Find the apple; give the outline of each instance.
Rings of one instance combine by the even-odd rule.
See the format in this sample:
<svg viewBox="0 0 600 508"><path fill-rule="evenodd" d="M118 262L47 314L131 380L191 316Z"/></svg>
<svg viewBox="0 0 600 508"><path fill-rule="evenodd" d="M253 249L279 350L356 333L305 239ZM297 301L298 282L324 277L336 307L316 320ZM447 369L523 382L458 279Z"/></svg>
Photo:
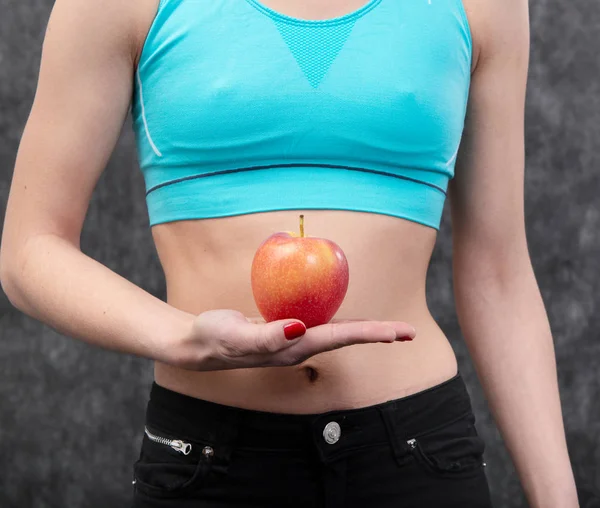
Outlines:
<svg viewBox="0 0 600 508"><path fill-rule="evenodd" d="M347 260L341 248L330 239L304 236L304 215L300 215L300 235L290 231L276 232L263 241L256 251L251 268L251 283L253 294L258 310L266 322L282 319L292 318L301 320L308 328L329 322L338 310L346 294L349 281L349 270Z"/></svg>

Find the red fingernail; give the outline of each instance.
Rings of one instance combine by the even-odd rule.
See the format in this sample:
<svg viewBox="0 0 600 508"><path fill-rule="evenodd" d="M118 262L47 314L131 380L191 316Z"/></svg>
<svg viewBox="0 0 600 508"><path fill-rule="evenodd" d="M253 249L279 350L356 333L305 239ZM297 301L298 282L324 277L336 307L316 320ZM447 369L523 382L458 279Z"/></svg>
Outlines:
<svg viewBox="0 0 600 508"><path fill-rule="evenodd" d="M304 324L300 322L295 322L285 325L283 329L285 336L287 340L292 340L301 336L305 334L306 328Z"/></svg>
<svg viewBox="0 0 600 508"><path fill-rule="evenodd" d="M412 341L413 339L413 337L407 336L403 336L398 339L398 340L403 341Z"/></svg>

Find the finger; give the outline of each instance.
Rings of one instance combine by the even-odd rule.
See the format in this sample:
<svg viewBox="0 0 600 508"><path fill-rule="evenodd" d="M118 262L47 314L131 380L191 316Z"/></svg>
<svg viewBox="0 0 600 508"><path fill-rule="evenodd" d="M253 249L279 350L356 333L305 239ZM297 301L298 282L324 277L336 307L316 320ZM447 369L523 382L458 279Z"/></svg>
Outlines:
<svg viewBox="0 0 600 508"><path fill-rule="evenodd" d="M359 323L365 322L382 324L394 329L398 337L409 337L414 338L416 335L416 330L413 326L408 323L400 321L396 321L390 320L386 321L367 319L332 319L328 324Z"/></svg>
<svg viewBox="0 0 600 508"><path fill-rule="evenodd" d="M273 321L267 323L259 318L252 318L247 318L248 321L247 326L242 325L239 331L242 336L241 338L248 349L248 353L258 353L262 354L275 353L292 345L302 338L306 332L306 326L302 321L295 319L285 319Z"/></svg>
<svg viewBox="0 0 600 508"><path fill-rule="evenodd" d="M413 339L416 335L416 331L414 327L406 322L392 321L376 321L382 323L383 323L397 330L397 333L403 336L411 336ZM375 322L376 320L366 318L350 318L338 319L336 318L331 320L325 324L340 323L360 322L369 321ZM264 318L260 317L248 317L245 319L254 324L265 324L266 322ZM410 333L405 333L407 329ZM408 327L406 330L405 326Z"/></svg>
<svg viewBox="0 0 600 508"><path fill-rule="evenodd" d="M345 322L351 322L364 321L368 321L371 319L365 318L348 318L340 319L337 318L330 320L329 323L333 323L340 322L340 323Z"/></svg>
<svg viewBox="0 0 600 508"><path fill-rule="evenodd" d="M347 319L333 319L328 323L340 323L361 322L366 321L377 322L385 324L395 329L399 336L409 336L413 339L416 335L416 329L411 325L405 322L395 321L380 321L364 318L349 318Z"/></svg>
<svg viewBox="0 0 600 508"><path fill-rule="evenodd" d="M294 347L294 353L303 356L311 356L317 353L341 348L348 345L369 343L386 342L390 343L407 336L414 337L416 333L415 328L405 322L391 321L367 321L336 322L309 328L307 332Z"/></svg>
<svg viewBox="0 0 600 508"><path fill-rule="evenodd" d="M408 336L412 338L416 338L416 328L408 323L400 321L378 321L381 323L391 327L396 331L397 337L403 337Z"/></svg>

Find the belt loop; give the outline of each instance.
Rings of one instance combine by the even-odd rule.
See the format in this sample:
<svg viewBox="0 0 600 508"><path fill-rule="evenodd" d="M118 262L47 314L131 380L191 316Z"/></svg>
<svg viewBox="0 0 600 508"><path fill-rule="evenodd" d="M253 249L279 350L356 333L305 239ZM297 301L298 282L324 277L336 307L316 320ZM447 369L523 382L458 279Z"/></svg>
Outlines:
<svg viewBox="0 0 600 508"><path fill-rule="evenodd" d="M378 408L385 426L389 441L391 445L395 459L399 466L405 465L408 461L410 454L408 446L406 442L406 433L398 417L397 407L396 404L387 404Z"/></svg>

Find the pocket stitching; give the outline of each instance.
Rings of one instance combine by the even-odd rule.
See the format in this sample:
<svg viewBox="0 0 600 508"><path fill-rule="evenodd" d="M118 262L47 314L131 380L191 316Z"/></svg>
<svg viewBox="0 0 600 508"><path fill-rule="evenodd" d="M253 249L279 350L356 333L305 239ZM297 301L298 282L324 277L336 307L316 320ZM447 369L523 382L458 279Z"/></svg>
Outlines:
<svg viewBox="0 0 600 508"><path fill-rule="evenodd" d="M483 468L483 461L479 462L474 462L467 466L457 470L445 469L439 467L425 451L421 446L417 438L416 441L416 447L410 447L411 453L424 468L428 472L438 477L460 477L474 475Z"/></svg>
<svg viewBox="0 0 600 508"><path fill-rule="evenodd" d="M141 456L133 465L135 485L142 492L151 495L162 497L166 497L182 495L199 486L199 484L210 472L213 461L202 453L196 461L190 461L189 466L194 467L192 475L179 486L157 486L145 481L138 476L139 465L144 464ZM169 451L169 445L152 441L144 432L142 448L143 449L144 444L159 447L167 453L179 453L172 449ZM169 432L160 430L153 426L147 428L170 435L175 435ZM154 464L154 467L160 467L160 463L152 462L148 462L149 465ZM199 442L195 441L192 442L198 447Z"/></svg>
<svg viewBox="0 0 600 508"><path fill-rule="evenodd" d="M134 465L134 470L135 486L141 491L149 495L160 497L180 496L189 493L199 486L199 482L209 474L211 468L208 468L201 473L202 468L209 465L201 458L195 467L194 472L191 477L183 482L180 486L174 487L159 487L141 480L137 474L137 466L140 461L137 461Z"/></svg>

